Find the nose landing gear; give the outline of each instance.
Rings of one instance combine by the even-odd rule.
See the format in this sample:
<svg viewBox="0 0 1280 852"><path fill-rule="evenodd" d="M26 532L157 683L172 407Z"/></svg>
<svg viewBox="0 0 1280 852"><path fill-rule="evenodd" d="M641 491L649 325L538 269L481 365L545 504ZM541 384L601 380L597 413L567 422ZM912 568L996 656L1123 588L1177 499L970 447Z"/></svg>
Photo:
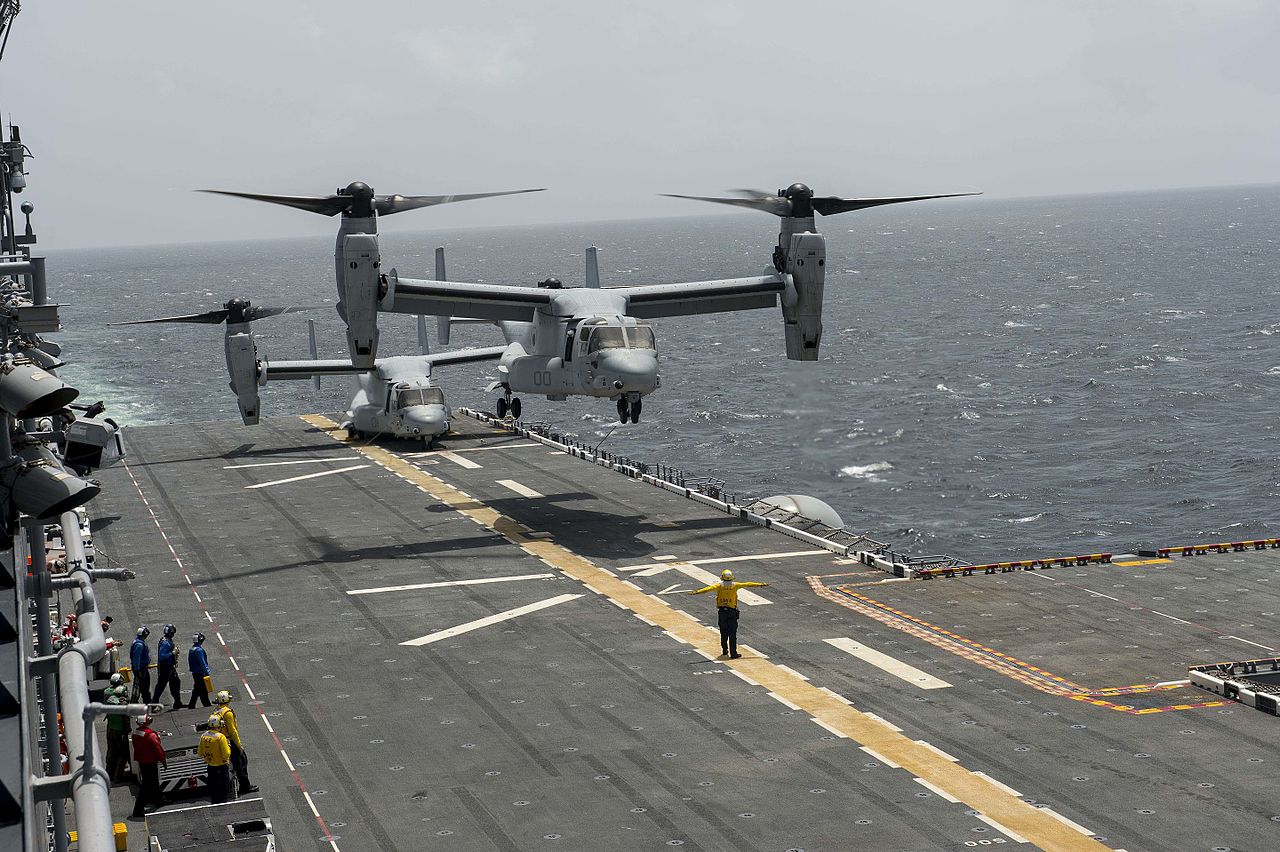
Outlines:
<svg viewBox="0 0 1280 852"><path fill-rule="evenodd" d="M621 395L617 401L618 418L620 423L627 423L629 419L633 423L639 423L642 408L642 397L638 394Z"/></svg>

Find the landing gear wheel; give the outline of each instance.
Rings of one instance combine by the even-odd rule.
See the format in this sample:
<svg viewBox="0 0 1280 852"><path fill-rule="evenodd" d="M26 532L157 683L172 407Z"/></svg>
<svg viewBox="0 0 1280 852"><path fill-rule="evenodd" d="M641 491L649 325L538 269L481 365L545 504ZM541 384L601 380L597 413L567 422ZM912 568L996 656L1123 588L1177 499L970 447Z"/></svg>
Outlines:
<svg viewBox="0 0 1280 852"><path fill-rule="evenodd" d="M519 398L513 398L510 403L510 409L512 417L518 420L521 416L521 402Z"/></svg>
<svg viewBox="0 0 1280 852"><path fill-rule="evenodd" d="M619 422L624 424L628 422L630 414L630 407L628 399L624 396L617 401L617 409Z"/></svg>
<svg viewBox="0 0 1280 852"><path fill-rule="evenodd" d="M363 434L357 429L352 427L347 429L348 436L348 440L358 440L362 438Z"/></svg>
<svg viewBox="0 0 1280 852"><path fill-rule="evenodd" d="M630 419L633 424L639 422L642 409L642 401L638 399L630 404Z"/></svg>
<svg viewBox="0 0 1280 852"><path fill-rule="evenodd" d="M506 417L508 408L508 403L505 397L497 399L496 408L497 414L499 419L502 419Z"/></svg>

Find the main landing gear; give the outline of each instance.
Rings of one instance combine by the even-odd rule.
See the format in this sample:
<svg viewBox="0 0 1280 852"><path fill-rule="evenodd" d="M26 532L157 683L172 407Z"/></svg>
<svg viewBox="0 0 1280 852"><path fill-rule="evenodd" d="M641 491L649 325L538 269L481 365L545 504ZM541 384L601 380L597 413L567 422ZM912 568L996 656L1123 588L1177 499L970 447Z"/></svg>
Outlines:
<svg viewBox="0 0 1280 852"><path fill-rule="evenodd" d="M519 398L512 398L508 391L505 395L497 400L496 406L498 417L501 419L505 418L509 412L513 419L520 419L521 413L521 402Z"/></svg>
<svg viewBox="0 0 1280 852"><path fill-rule="evenodd" d="M626 423L629 421L638 424L642 410L642 399L639 394L633 394L631 395L622 395L617 401L618 418L620 423Z"/></svg>

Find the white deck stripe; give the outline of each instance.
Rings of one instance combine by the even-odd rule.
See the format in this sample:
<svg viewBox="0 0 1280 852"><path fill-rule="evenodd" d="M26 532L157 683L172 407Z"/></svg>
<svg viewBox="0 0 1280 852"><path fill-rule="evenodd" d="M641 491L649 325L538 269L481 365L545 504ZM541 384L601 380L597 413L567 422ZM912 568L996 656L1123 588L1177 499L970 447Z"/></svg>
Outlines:
<svg viewBox="0 0 1280 852"><path fill-rule="evenodd" d="M521 496L532 498L539 498L545 496L540 493L514 480L506 479L508 480L496 480L497 484L501 485Z"/></svg>
<svg viewBox="0 0 1280 852"><path fill-rule="evenodd" d="M1023 844L1029 843L1028 840L995 820L980 813L975 813L976 818L1009 837L1011 839L1018 843Z"/></svg>
<svg viewBox="0 0 1280 852"><path fill-rule="evenodd" d="M1021 799L1023 794L1018 791L994 778L981 771L972 771L973 775L982 779L1010 795Z"/></svg>
<svg viewBox="0 0 1280 852"><path fill-rule="evenodd" d="M418 647L456 636L494 624L509 620L526 614L544 609L582 597L582 594L563 594L558 596L472 621L418 638L400 643L401 645Z"/></svg>
<svg viewBox="0 0 1280 852"><path fill-rule="evenodd" d="M930 782L922 778L916 777L913 780L935 794L952 803L959 803L959 800L952 796L948 793Z"/></svg>
<svg viewBox="0 0 1280 852"><path fill-rule="evenodd" d="M362 595L436 588L485 584L540 579L550 579L557 575L550 573L470 579L453 581L444 581L360 589L348 591L347 595Z"/></svg>
<svg viewBox="0 0 1280 852"><path fill-rule="evenodd" d="M1085 835L1092 837L1095 833L1066 817L1047 807L1039 807L1040 810L1069 827Z"/></svg>
<svg viewBox="0 0 1280 852"><path fill-rule="evenodd" d="M1276 651L1272 647L1263 645L1234 635L1227 635L1226 638L1232 639L1270 651Z"/></svg>
<svg viewBox="0 0 1280 852"><path fill-rule="evenodd" d="M244 487L247 490L251 490L300 481L313 479L343 473L370 467L372 465L362 464L342 468L288 478L280 480L256 484Z"/></svg>
<svg viewBox="0 0 1280 852"><path fill-rule="evenodd" d="M867 647L849 638L835 638L823 640L828 644L907 682L922 689L950 688L951 684L884 653Z"/></svg>
<svg viewBox="0 0 1280 852"><path fill-rule="evenodd" d="M454 453L450 451L440 451L439 456L448 460L466 469L481 469L481 465Z"/></svg>
<svg viewBox="0 0 1280 852"><path fill-rule="evenodd" d="M813 550L782 552L727 557L709 558L683 561L682 564L693 565L698 565L741 562L759 560L791 558L795 557L831 554L826 550L819 549ZM637 565L620 567L620 571L636 571L664 567L659 561L674 559L670 556L653 557L654 562Z"/></svg>
<svg viewBox="0 0 1280 852"><path fill-rule="evenodd" d="M465 453L490 450L500 450L513 448L534 447L542 446L540 443L521 443L503 444L473 447L459 447L448 451L436 450L405 453L399 454L406 458L416 459L438 455L444 452Z"/></svg>
<svg viewBox="0 0 1280 852"><path fill-rule="evenodd" d="M360 458L359 456L353 456L345 455L329 458L296 460L269 462L235 465L228 465L223 467L224 470L232 470L276 466L295 465L321 463L352 460Z"/></svg>

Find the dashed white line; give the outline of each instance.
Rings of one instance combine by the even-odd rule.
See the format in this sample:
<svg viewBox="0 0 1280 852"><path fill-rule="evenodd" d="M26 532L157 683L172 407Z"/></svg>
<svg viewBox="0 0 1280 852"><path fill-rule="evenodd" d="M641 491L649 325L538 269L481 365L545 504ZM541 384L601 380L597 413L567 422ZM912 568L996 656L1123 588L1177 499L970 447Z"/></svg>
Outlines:
<svg viewBox="0 0 1280 852"><path fill-rule="evenodd" d="M971 774L984 780L1008 794L1015 797L1020 798L1024 795L1014 789L981 771L972 771Z"/></svg>
<svg viewBox="0 0 1280 852"><path fill-rule="evenodd" d="M1038 809L1076 831L1087 836L1093 837L1095 833L1046 806L1037 806Z"/></svg>
<svg viewBox="0 0 1280 852"><path fill-rule="evenodd" d="M817 718L813 718L810 720L838 738L849 739L848 735Z"/></svg>
<svg viewBox="0 0 1280 852"><path fill-rule="evenodd" d="M958 762L958 758L951 755L930 743L924 740L914 740L917 744L922 746L935 753L949 762Z"/></svg>
<svg viewBox="0 0 1280 852"><path fill-rule="evenodd" d="M1227 635L1225 638L1233 639L1248 644L1270 651L1276 651L1272 647L1263 645L1234 635Z"/></svg>
<svg viewBox="0 0 1280 852"><path fill-rule="evenodd" d="M441 451L438 455L466 469L481 469L482 465L449 451Z"/></svg>
<svg viewBox="0 0 1280 852"><path fill-rule="evenodd" d="M901 768L900 766L869 747L863 745L859 749L887 767L895 769Z"/></svg>
<svg viewBox="0 0 1280 852"><path fill-rule="evenodd" d="M994 828L1016 842L1022 844L1028 843L1029 841L1012 830L993 819L981 813L975 813L976 818Z"/></svg>
<svg viewBox="0 0 1280 852"><path fill-rule="evenodd" d="M959 803L959 800L937 786L922 778L916 777L913 780L940 797L951 803Z"/></svg>
<svg viewBox="0 0 1280 852"><path fill-rule="evenodd" d="M1155 610L1149 610L1154 614L1158 615L1182 624L1190 624L1192 623L1171 615Z"/></svg>
<svg viewBox="0 0 1280 852"><path fill-rule="evenodd" d="M504 480L496 480L497 484L501 485L513 492L521 496L528 498L542 498L544 495L534 489L530 488L515 480L508 479Z"/></svg>
<svg viewBox="0 0 1280 852"><path fill-rule="evenodd" d="M269 732L273 734L275 733L274 729L269 720L265 714L260 714L260 717L263 721Z"/></svg>
<svg viewBox="0 0 1280 852"><path fill-rule="evenodd" d="M768 695L775 700L794 711L799 711L801 708L779 694L773 692L769 692Z"/></svg>
<svg viewBox="0 0 1280 852"><path fill-rule="evenodd" d="M928 690L952 687L951 684L889 655L861 644L849 638L842 637L823 640L828 644L878 668L898 678L919 688Z"/></svg>
<svg viewBox="0 0 1280 852"><path fill-rule="evenodd" d="M681 564L694 565L699 565L788 558L829 554L827 550L816 549L812 550L768 553L749 555L683 560ZM636 571L661 567L650 563L620 567L620 571ZM667 556L652 557L652 562L674 561L676 556Z"/></svg>

